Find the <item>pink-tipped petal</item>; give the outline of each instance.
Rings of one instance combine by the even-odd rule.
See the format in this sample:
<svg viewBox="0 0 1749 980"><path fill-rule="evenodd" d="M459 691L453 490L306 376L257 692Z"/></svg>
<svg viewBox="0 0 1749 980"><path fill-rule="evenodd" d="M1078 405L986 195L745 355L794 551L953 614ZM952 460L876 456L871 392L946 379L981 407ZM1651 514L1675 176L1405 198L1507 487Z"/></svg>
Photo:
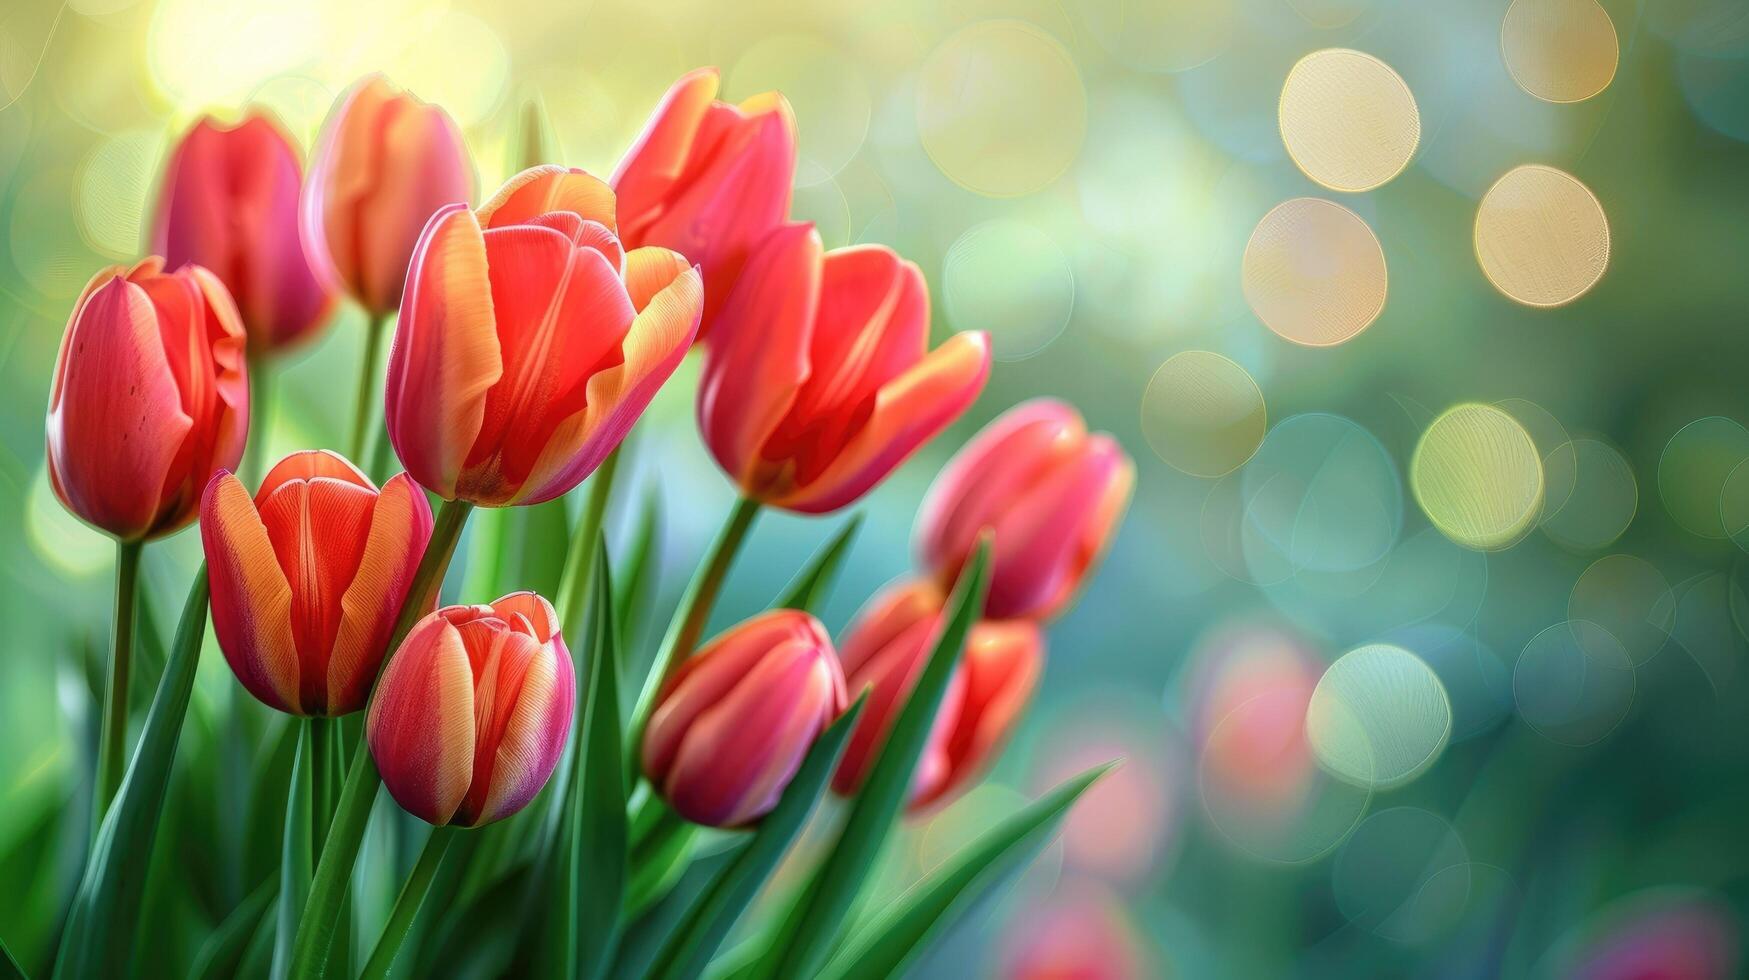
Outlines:
<svg viewBox="0 0 1749 980"><path fill-rule="evenodd" d="M448 824L462 804L472 782L476 741L475 712L472 670L458 630L439 612L420 621L387 664L367 716L367 739L385 786L403 809L437 826Z"/></svg>

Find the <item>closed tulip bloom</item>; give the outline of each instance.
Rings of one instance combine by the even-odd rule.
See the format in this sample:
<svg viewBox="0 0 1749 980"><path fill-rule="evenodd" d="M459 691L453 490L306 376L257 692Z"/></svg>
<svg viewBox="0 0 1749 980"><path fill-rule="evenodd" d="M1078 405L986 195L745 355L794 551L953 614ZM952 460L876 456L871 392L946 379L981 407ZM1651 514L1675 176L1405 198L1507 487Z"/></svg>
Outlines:
<svg viewBox="0 0 1749 980"><path fill-rule="evenodd" d="M812 744L846 707L844 678L825 629L809 614L794 610L774 610L742 623L711 642L680 667L666 685L648 724L642 747L643 771L673 810L694 823L729 828L750 824L772 811Z"/></svg>
<svg viewBox="0 0 1749 980"><path fill-rule="evenodd" d="M152 227L153 247L172 269L195 263L213 272L226 285L238 307L251 346L262 352L276 351L311 335L327 318L334 294L313 272L304 250L298 214L303 168L296 148L270 115L252 110L239 124L230 127L204 116L184 136L167 162Z"/></svg>
<svg viewBox="0 0 1749 980"><path fill-rule="evenodd" d="M488 605L448 606L422 618L387 663L365 721L368 742L385 786L402 808L433 825L477 826L510 816L524 807L551 777L569 736L576 694L571 657L562 640L555 610L545 599L531 592L519 592Z"/></svg>
<svg viewBox="0 0 1749 980"><path fill-rule="evenodd" d="M990 586L985 612L990 618L1047 618L1062 612L1097 563L1126 510L1134 481L1134 463L1115 440L1105 433L1089 434L1078 411L1063 402L1039 398L1009 410L974 437L942 470L927 495L918 520L917 545L920 560L945 584L953 582L986 528L994 531Z"/></svg>
<svg viewBox="0 0 1749 980"><path fill-rule="evenodd" d="M999 752L1033 693L1042 672L1045 646L1041 632L1031 621L979 621L971 630L944 695L913 781L907 810L919 812L947 802L972 785ZM852 734L833 781L834 791L849 796L860 788L919 679L942 629L944 596L931 582L913 581L898 584L875 597L852 626L841 648L848 692L869 691L868 702Z"/></svg>
<svg viewBox="0 0 1749 980"><path fill-rule="evenodd" d="M313 155L301 205L305 241L315 268L334 286L349 293L375 317L390 313L400 305L409 261L426 221L442 206L473 200L474 170L459 128L446 112L398 89L381 75L367 75L341 95L327 119Z"/></svg>
<svg viewBox="0 0 1749 980"><path fill-rule="evenodd" d="M126 542L149 539L177 531L194 518L204 486L217 470L235 468L242 454L248 428L249 399L244 330L233 301L217 277L196 265L165 274L163 260L152 256L131 267L114 266L95 275L79 297L62 340L52 384L47 422L47 460L50 483L60 501L79 518Z"/></svg>
<svg viewBox="0 0 1749 980"><path fill-rule="evenodd" d="M966 410L981 391L989 370L989 341L983 333L959 333L934 351L928 351L929 301L921 270L882 246L858 246L825 253L811 224L780 228L757 250L737 284L706 353L696 410L704 439L717 461L747 496L772 506L803 513L826 513L855 501Z"/></svg>
<svg viewBox="0 0 1749 980"><path fill-rule="evenodd" d="M423 493L403 474L390 479L380 491L351 463L331 451L304 451L287 456L269 471L253 499L236 476L222 471L206 488L201 507L201 532L209 570L214 633L241 685L267 706L297 715L339 716L363 709L385 653L394 623L433 529L433 518Z"/></svg>
<svg viewBox="0 0 1749 980"><path fill-rule="evenodd" d="M411 476L439 496L489 506L533 504L557 497L578 484L620 443L662 384L682 362L698 327L702 300L701 275L678 254L658 247L625 252L615 234L613 194L603 182L581 171L548 166L520 173L476 213L458 204L433 215L415 254L389 364L385 412L393 446Z"/></svg>
<svg viewBox="0 0 1749 980"><path fill-rule="evenodd" d="M610 180L619 198L621 236L630 248L653 245L676 250L701 266L706 287L707 315L698 339L703 340L753 246L786 220L796 164L796 127L790 106L781 94L768 92L734 105L715 100L721 82L716 68L691 71L673 85Z"/></svg>

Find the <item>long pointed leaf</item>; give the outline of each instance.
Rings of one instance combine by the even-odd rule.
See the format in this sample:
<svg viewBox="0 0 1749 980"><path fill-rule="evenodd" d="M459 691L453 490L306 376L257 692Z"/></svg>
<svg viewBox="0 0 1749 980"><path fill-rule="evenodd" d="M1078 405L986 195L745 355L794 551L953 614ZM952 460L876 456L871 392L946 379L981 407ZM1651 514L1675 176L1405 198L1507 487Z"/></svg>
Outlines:
<svg viewBox="0 0 1749 980"><path fill-rule="evenodd" d="M862 514L858 513L850 518L826 544L822 546L773 603L773 608L785 608L816 612L825 600L842 568L843 563L864 519Z"/></svg>
<svg viewBox="0 0 1749 980"><path fill-rule="evenodd" d="M775 808L762 819L749 844L700 896L647 975L664 980L699 977L720 945L800 833L826 786L866 701L866 693L815 741Z"/></svg>
<svg viewBox="0 0 1749 980"><path fill-rule="evenodd" d="M612 960L620 925L621 903L627 878L627 843L626 782L623 771L612 585L604 541L599 548L591 608L593 613L590 650L590 679L580 736L574 812L577 846L573 853L573 893L577 899L575 929L577 969L572 975L587 979L599 976Z"/></svg>
<svg viewBox="0 0 1749 980"><path fill-rule="evenodd" d="M26 975L14 958L2 939L0 939L0 980L26 980Z"/></svg>
<svg viewBox="0 0 1749 980"><path fill-rule="evenodd" d="M276 875L261 884L227 915L200 948L189 975L197 980L213 980L241 975L239 969L245 952L255 932L266 916L278 893L278 881Z"/></svg>
<svg viewBox="0 0 1749 980"><path fill-rule="evenodd" d="M932 938L951 926L972 902L1008 872L1026 863L1050 838L1069 809L1088 788L1115 765L1110 763L1093 768L1067 781L988 832L914 886L863 933L836 955L821 976L842 980L876 980L899 975Z"/></svg>
<svg viewBox="0 0 1749 980"><path fill-rule="evenodd" d="M277 933L270 975L276 980L287 976L292 956L292 945L307 898L314 866L313 837L315 771L319 763L315 756L314 718L300 723L282 836L280 886L276 907Z"/></svg>
<svg viewBox="0 0 1749 980"><path fill-rule="evenodd" d="M989 545L986 539L963 571L948 602L945 624L910 695L889 732L885 744L854 801L837 840L781 926L759 972L774 977L812 977L822 968L909 794L915 771L930 734L934 719L969 630L981 614L988 583Z"/></svg>
<svg viewBox="0 0 1749 980"><path fill-rule="evenodd" d="M118 793L102 822L64 930L55 974L57 978L113 977L125 975L138 921L147 860L152 851L173 760L190 699L204 633L208 604L207 576L204 566L197 574L186 600L174 642L135 752Z"/></svg>
<svg viewBox="0 0 1749 980"><path fill-rule="evenodd" d="M644 503L638 510L633 538L620 564L622 574L618 575L615 602L616 619L620 627L620 652L623 657L640 638L655 593L659 585L661 566L658 555L662 533L662 496L659 489L653 488L645 495ZM622 661L618 666L623 677L627 665Z"/></svg>

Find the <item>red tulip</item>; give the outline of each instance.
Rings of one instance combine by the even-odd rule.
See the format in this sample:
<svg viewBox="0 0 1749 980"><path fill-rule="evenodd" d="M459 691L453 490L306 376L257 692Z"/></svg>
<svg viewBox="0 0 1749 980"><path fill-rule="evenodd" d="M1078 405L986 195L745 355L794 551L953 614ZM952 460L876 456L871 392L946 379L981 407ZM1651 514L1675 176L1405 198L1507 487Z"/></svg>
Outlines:
<svg viewBox="0 0 1749 980"><path fill-rule="evenodd" d="M477 213L454 205L433 216L413 257L408 290L390 358L385 414L393 446L412 477L441 497L491 506L534 504L557 497L581 482L620 442L689 349L698 324L703 294L699 273L674 252L655 247L625 252L615 234L613 194L601 181L581 171L550 166L533 168L515 177Z"/></svg>
<svg viewBox="0 0 1749 980"><path fill-rule="evenodd" d="M392 312L400 305L409 262L426 221L443 205L472 201L475 181L473 166L458 126L443 110L396 88L381 75L372 74L355 83L335 103L314 152L302 200L304 238L314 266L334 287L350 292L374 317Z"/></svg>
<svg viewBox="0 0 1749 980"><path fill-rule="evenodd" d="M773 809L814 741L845 708L845 682L825 629L809 614L793 610L774 610L742 623L712 641L681 666L668 681L649 722L642 747L642 766L651 783L674 810L692 822L719 827L739 827L757 820Z"/></svg>
<svg viewBox="0 0 1749 980"><path fill-rule="evenodd" d="M703 340L754 246L786 219L796 163L796 126L788 102L776 91L758 95L737 106L714 100L720 83L716 69L699 69L684 76L668 91L644 130L610 179L620 201L621 236L629 248L651 245L674 249L702 267L706 289L706 318L698 339Z"/></svg>
<svg viewBox="0 0 1749 980"><path fill-rule="evenodd" d="M1036 624L1023 620L978 622L973 628L937 713L931 734L915 774L908 809L915 812L946 802L971 785L1006 741L1038 682L1043 666L1044 640ZM851 627L841 651L849 692L870 691L869 699L832 782L836 792L848 796L860 788L911 693L938 638L943 622L943 594L930 582L914 581L899 584L876 596Z"/></svg>
<svg viewBox="0 0 1749 980"><path fill-rule="evenodd" d="M560 635L557 613L545 599L529 591L506 596L489 605L448 606L420 619L385 667L366 719L367 740L385 786L402 808L433 825L477 826L510 816L526 805L551 777L567 741L576 695L571 657Z"/></svg>
<svg viewBox="0 0 1749 980"><path fill-rule="evenodd" d="M919 516L917 533L919 558L945 585L953 582L986 528L994 530L991 579L985 614L994 618L1047 618L1062 612L1098 561L1126 510L1134 481L1134 463L1110 435L1088 433L1079 414L1069 405L1046 398L1017 405L984 429L949 462L932 485Z"/></svg>
<svg viewBox="0 0 1749 980"><path fill-rule="evenodd" d="M201 505L201 533L209 569L214 633L242 686L269 707L299 715L339 716L363 709L385 653L393 625L432 532L433 518L423 493L403 474L390 479L380 492L363 473L339 455L323 450L289 454L268 472L253 500L237 477L223 470L207 486Z"/></svg>
<svg viewBox="0 0 1749 980"><path fill-rule="evenodd" d="M224 126L209 116L200 119L175 148L167 164L152 231L153 250L163 255L170 268L196 263L212 271L225 284L237 304L252 346L265 352L281 349L311 335L327 318L334 294L315 277L305 253L297 214L303 167L291 140L269 114L253 109L238 126Z"/></svg>
<svg viewBox="0 0 1749 980"><path fill-rule="evenodd" d="M203 488L216 470L234 468L242 455L248 427L249 396L244 354L246 338L236 307L219 279L199 266L185 266L172 273L163 273L164 261L154 255L129 268L117 266L102 270L88 283L74 307L57 359L47 418L47 463L52 488L65 506L83 520L123 540L141 540L170 534L193 520Z"/></svg>
<svg viewBox="0 0 1749 980"><path fill-rule="evenodd" d="M929 320L927 291L919 268L882 246L858 246L825 253L811 225L797 224L776 231L751 257L707 350L698 397L699 425L715 458L747 496L773 506L804 513L829 512L855 501L966 410L981 390L989 370L989 342L983 333L960 333L932 352L927 350Z"/></svg>

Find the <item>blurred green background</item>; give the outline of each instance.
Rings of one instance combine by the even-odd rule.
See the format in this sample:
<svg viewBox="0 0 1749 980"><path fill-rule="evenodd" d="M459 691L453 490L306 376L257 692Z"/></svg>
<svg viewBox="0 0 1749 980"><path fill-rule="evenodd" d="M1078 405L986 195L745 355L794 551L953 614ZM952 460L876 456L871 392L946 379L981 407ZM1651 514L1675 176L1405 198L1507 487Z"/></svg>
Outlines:
<svg viewBox="0 0 1749 980"><path fill-rule="evenodd" d="M1505 0L991 0L710 3L174 0L7 0L0 17L0 507L0 933L24 961L41 963L82 859L98 656L107 641L112 545L62 512L44 479L42 419L56 346L74 295L98 267L135 257L164 147L200 112L268 104L306 146L338 91L377 69L458 118L488 191L508 174L520 104L538 94L567 163L607 174L670 81L696 65L720 65L729 99L779 87L795 105L802 157L793 209L833 245L882 241L919 263L930 280L936 330L989 329L999 361L973 413L860 504L870 518L825 619L836 632L875 589L908 569L911 519L925 487L953 447L1010 404L1042 394L1069 399L1138 458L1137 496L1102 571L1050 636L1050 668L1021 730L985 785L905 833L885 887L898 888L1002 812L1084 765L1121 755L1127 763L1083 802L1058 845L936 948L919 972L944 976L1614 976L1645 962L1689 970L1672 976L1735 976L1749 890L1749 693L1741 666L1749 620L1749 395L1740 379L1749 354L1749 6L1727 0L1521 0L1519 36ZM1370 226L1389 270L1383 314L1341 346L1302 348L1271 332L1246 303L1245 249L1260 219L1283 200L1336 199ZM1344 195L1311 182L1284 149L1277 107L1290 67L1325 48L1358 48L1391 65L1413 93L1421 130L1409 168L1375 191ZM248 875L227 865L250 806L229 776L275 745L259 712L257 745L215 727L240 691L209 645L172 800L214 846L157 855L177 885L150 911L166 964L184 964ZM1608 219L1608 270L1592 291L1558 309L1523 306L1493 288L1477 263L1478 202L1501 175L1528 162L1561 168L1590 188ZM639 427L627 501L661 495L663 582L672 599L732 497L692 429L690 362ZM269 455L336 442L345 425L363 318L350 309L280 367ZM836 522L766 516L718 609L719 626L762 607ZM1443 468L1413 469L1416 447L1439 412L1463 402L1502 409L1511 446L1435 440ZM1539 100L1515 81L1604 65L1595 27L1602 10L1619 51L1602 91L1569 105ZM194 533L147 550L146 587L163 629L199 556ZM1460 546L1515 499L1522 519L1487 553ZM1315 268L1324 251L1302 232L1292 253ZM632 518L622 511L610 532L623 548ZM1552 242L1575 227L1545 214Z"/></svg>

